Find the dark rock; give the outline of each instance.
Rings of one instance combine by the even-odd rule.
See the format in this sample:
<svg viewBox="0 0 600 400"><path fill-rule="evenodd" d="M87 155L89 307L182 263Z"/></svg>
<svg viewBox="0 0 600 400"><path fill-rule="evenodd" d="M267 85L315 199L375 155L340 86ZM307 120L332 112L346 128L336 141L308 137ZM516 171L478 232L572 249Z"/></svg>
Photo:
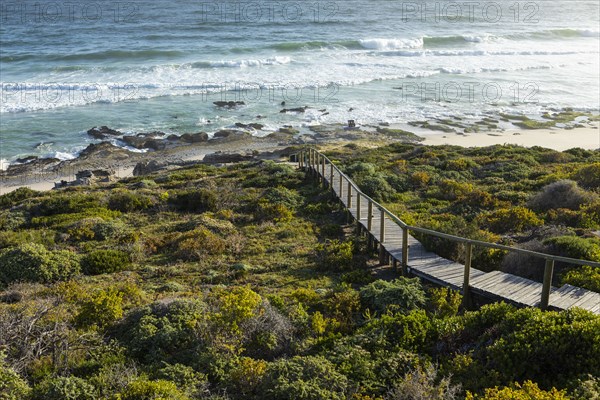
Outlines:
<svg viewBox="0 0 600 400"><path fill-rule="evenodd" d="M233 153L229 153L217 152L215 153L208 154L201 160L205 163L217 164L224 163L232 163L252 160L256 158L252 154Z"/></svg>
<svg viewBox="0 0 600 400"><path fill-rule="evenodd" d="M154 150L163 150L167 147L166 146L165 140L157 139L148 139L145 144L145 148L151 149Z"/></svg>
<svg viewBox="0 0 600 400"><path fill-rule="evenodd" d="M239 122L238 122L234 124L236 125L234 126L245 129L249 129L262 130L264 126L263 124L255 123L244 124Z"/></svg>
<svg viewBox="0 0 600 400"><path fill-rule="evenodd" d="M123 136L122 140L128 145L138 149L144 149L161 150L165 149L166 145L165 140L160 139L156 139L157 132L150 133L145 133L139 134L135 136Z"/></svg>
<svg viewBox="0 0 600 400"><path fill-rule="evenodd" d="M286 134L291 134L293 135L298 133L300 132L296 129L292 127L281 127L279 130L279 132Z"/></svg>
<svg viewBox="0 0 600 400"><path fill-rule="evenodd" d="M225 129L216 132L213 137L216 138L226 138L230 136L242 133L244 133L237 130Z"/></svg>
<svg viewBox="0 0 600 400"><path fill-rule="evenodd" d="M195 143L204 142L208 141L209 138L207 133L203 132L200 132L196 133L191 133L193 134L187 133L183 134L180 138L181 141L188 143Z"/></svg>
<svg viewBox="0 0 600 400"><path fill-rule="evenodd" d="M169 141L176 141L180 140L180 137L174 134L172 134L167 137L168 142Z"/></svg>
<svg viewBox="0 0 600 400"><path fill-rule="evenodd" d="M111 129L106 126L101 126L100 128L96 127L94 127L87 131L87 134L95 138L96 139L105 139L111 137L121 136L123 134L122 133L116 130Z"/></svg>
<svg viewBox="0 0 600 400"><path fill-rule="evenodd" d="M308 108L308 106L303 106L305 107L300 107L287 109L285 108L281 110L280 109L280 113L294 112L297 113L304 113Z"/></svg>
<svg viewBox="0 0 600 400"><path fill-rule="evenodd" d="M41 173L49 170L53 167L61 162L58 158L38 158L36 159L24 164L10 164L7 170L1 173L4 175L13 176L17 175L34 174Z"/></svg>
<svg viewBox="0 0 600 400"><path fill-rule="evenodd" d="M167 165L154 160L149 161L144 161L140 162L134 167L133 174L135 176L140 176L147 175L151 173L159 170L165 167Z"/></svg>
<svg viewBox="0 0 600 400"><path fill-rule="evenodd" d="M40 157L36 156L27 156L22 158L18 158L14 161L17 163L25 164L33 161L38 159Z"/></svg>
<svg viewBox="0 0 600 400"><path fill-rule="evenodd" d="M138 149L142 149L145 148L145 143L146 143L148 139L144 137L136 136L123 136L121 140L130 146Z"/></svg>
<svg viewBox="0 0 600 400"><path fill-rule="evenodd" d="M231 108L232 108L243 105L245 105L246 104L242 101L216 101L212 103L218 107Z"/></svg>
<svg viewBox="0 0 600 400"><path fill-rule="evenodd" d="M64 180L55 183L55 188L61 188L71 186L82 186L80 185L88 186L99 183L105 183L110 182L116 180L115 171L111 170L99 169L93 170L81 170L76 173L76 178L74 181L68 182Z"/></svg>
<svg viewBox="0 0 600 400"><path fill-rule="evenodd" d="M103 142L95 144L91 144L85 149L80 153L79 157L82 158L93 156L106 157L116 153L126 154L127 151L108 142Z"/></svg>
<svg viewBox="0 0 600 400"><path fill-rule="evenodd" d="M258 119L262 119L266 118L266 116L258 115L255 117Z"/></svg>

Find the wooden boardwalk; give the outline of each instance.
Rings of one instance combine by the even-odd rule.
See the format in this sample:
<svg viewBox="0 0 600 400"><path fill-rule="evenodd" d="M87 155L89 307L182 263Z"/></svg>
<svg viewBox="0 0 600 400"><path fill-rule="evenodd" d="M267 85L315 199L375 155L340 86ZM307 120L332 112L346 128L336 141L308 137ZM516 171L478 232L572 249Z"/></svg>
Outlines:
<svg viewBox="0 0 600 400"><path fill-rule="evenodd" d="M380 246L380 259L383 264L390 263L396 268L401 265L403 274L410 274L440 285L461 291L466 301L470 300L471 292L498 301L502 300L518 306L530 306L558 310L579 307L600 314L600 294L576 287L567 285L557 288L551 286L554 259L561 261L572 260L579 264L599 265L596 263L536 253L547 259L544 283L534 281L498 271L486 273L470 266L472 244L498 248L509 249L505 246L473 241L406 225L383 207L358 190L357 186L322 154L312 149L300 154L299 160L300 166L308 168L325 184L329 185L360 226L371 235ZM427 250L421 243L407 232L416 231L450 239L456 238L466 243L467 251L465 265L441 257ZM528 252L523 250L510 248L510 251Z"/></svg>

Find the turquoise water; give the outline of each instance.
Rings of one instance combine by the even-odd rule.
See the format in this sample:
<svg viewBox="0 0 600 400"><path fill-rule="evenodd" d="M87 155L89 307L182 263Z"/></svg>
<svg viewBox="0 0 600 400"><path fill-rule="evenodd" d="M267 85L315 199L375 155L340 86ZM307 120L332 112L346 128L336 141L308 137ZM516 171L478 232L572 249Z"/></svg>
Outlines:
<svg viewBox="0 0 600 400"><path fill-rule="evenodd" d="M0 95L0 158L8 160L31 154L68 158L92 142L84 132L92 126L105 125L127 132L157 130L178 134L203 130L209 132L240 122L254 122L259 114L268 131L284 124L303 126L356 119L359 123L400 122L452 115L476 115L499 111L538 115L548 109L571 107L584 110L599 110L600 4L596 1L487 2L407 2L385 1L304 2L286 1L240 2L155 1L141 2L50 2L1 0ZM217 109L211 102L220 100L243 100L247 105L233 110ZM305 114L280 114L282 100L287 107L310 106Z"/></svg>

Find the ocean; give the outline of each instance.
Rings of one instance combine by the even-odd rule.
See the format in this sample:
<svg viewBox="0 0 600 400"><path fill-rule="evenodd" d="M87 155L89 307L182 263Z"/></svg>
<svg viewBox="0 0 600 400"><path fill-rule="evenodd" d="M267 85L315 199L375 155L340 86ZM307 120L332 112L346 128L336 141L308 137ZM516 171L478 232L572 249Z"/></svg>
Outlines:
<svg viewBox="0 0 600 400"><path fill-rule="evenodd" d="M238 122L260 122L266 125L263 135L285 124L300 127L355 119L358 124L397 123L455 116L467 118L500 112L538 117L545 111L571 107L578 110L598 112L600 92L600 5L597 0L460 2L444 1L278 1L218 2L152 0L143 2L0 0L0 168L20 157L31 155L71 158L93 141L85 132L92 127L104 125L125 132L163 131L169 134L204 131L210 133ZM245 105L231 109L215 108L213 101L243 101ZM309 106L305 113L280 113L281 108Z"/></svg>

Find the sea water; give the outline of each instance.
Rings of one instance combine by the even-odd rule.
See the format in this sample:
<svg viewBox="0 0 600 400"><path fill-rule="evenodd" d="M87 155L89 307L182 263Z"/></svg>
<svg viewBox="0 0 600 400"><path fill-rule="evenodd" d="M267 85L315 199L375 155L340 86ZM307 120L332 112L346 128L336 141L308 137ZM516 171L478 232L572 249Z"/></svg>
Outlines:
<svg viewBox="0 0 600 400"><path fill-rule="evenodd" d="M358 124L397 123L454 116L467 117L500 112L538 116L545 111L571 107L584 111L599 110L600 6L597 0L565 1L374 1L193 1L189 0L105 1L80 1L0 0L0 168L22 155L72 157L94 140L85 133L89 127L104 125L126 132L160 131L178 134L201 131L212 132L240 121L265 123L263 135L285 124L300 127L355 119ZM213 101L243 101L246 105L231 109L215 108ZM280 113L282 108L309 106L305 113Z"/></svg>

